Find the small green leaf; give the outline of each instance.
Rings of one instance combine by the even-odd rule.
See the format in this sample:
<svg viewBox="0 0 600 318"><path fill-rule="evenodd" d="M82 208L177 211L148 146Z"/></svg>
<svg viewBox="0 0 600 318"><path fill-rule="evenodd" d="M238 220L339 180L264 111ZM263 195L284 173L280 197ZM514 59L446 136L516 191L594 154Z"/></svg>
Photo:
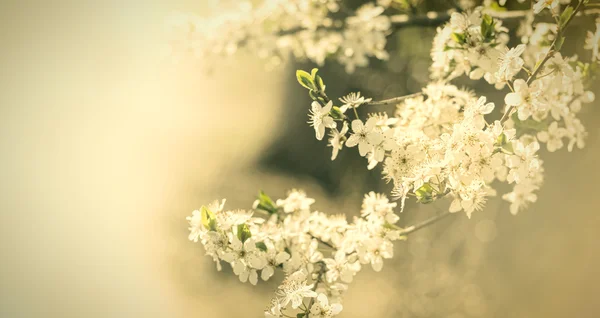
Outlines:
<svg viewBox="0 0 600 318"><path fill-rule="evenodd" d="M451 38L457 43L462 44L466 42L466 36L462 33L452 33Z"/></svg>
<svg viewBox="0 0 600 318"><path fill-rule="evenodd" d="M493 37L494 31L494 25L495 23L493 19L490 15L485 14L482 16L481 29L481 33L484 38L484 39L489 40Z"/></svg>
<svg viewBox="0 0 600 318"><path fill-rule="evenodd" d="M426 183L423 185L415 191L415 194L417 198L417 202L426 204L429 203L433 202L434 198L434 191L435 191L432 186L428 183Z"/></svg>
<svg viewBox="0 0 600 318"><path fill-rule="evenodd" d="M267 247L265 243L263 242L257 242L256 245L257 248L262 251L265 252L267 251Z"/></svg>
<svg viewBox="0 0 600 318"><path fill-rule="evenodd" d="M496 140L496 146L500 146L500 147L506 144L508 140L508 139L504 133L503 133L499 135Z"/></svg>
<svg viewBox="0 0 600 318"><path fill-rule="evenodd" d="M306 313L298 313L296 316L296 318L301 318L305 317Z"/></svg>
<svg viewBox="0 0 600 318"><path fill-rule="evenodd" d="M574 10L574 8L570 6L568 6L562 13L560 16L559 21L559 29L562 30L565 28L567 21L569 21L569 20L573 14Z"/></svg>
<svg viewBox="0 0 600 318"><path fill-rule="evenodd" d="M243 243L248 239L251 237L251 233L247 225L245 224L239 224L237 227L237 236L239 240Z"/></svg>
<svg viewBox="0 0 600 318"><path fill-rule="evenodd" d="M565 38L564 36L560 36L560 34L556 40L554 47L556 51L559 51L562 47L563 43L564 45Z"/></svg>
<svg viewBox="0 0 600 318"><path fill-rule="evenodd" d="M276 212L277 211L277 207L273 200L261 190L259 193L258 198L258 204L256 208L259 209L266 211L272 214Z"/></svg>
<svg viewBox="0 0 600 318"><path fill-rule="evenodd" d="M316 87L311 75L310 74L306 72L301 70L297 70L296 75L298 82L304 87L310 90L316 90Z"/></svg>
<svg viewBox="0 0 600 318"><path fill-rule="evenodd" d="M323 79L318 75L316 75L316 77L314 79L318 91L323 92L325 91L325 85Z"/></svg>
<svg viewBox="0 0 600 318"><path fill-rule="evenodd" d="M211 231L216 231L217 227L216 218L215 214L211 211L205 206L201 206L201 217L202 225L207 229Z"/></svg>
<svg viewBox="0 0 600 318"><path fill-rule="evenodd" d="M314 80L316 77L318 70L318 68L313 68L311 71L311 78Z"/></svg>

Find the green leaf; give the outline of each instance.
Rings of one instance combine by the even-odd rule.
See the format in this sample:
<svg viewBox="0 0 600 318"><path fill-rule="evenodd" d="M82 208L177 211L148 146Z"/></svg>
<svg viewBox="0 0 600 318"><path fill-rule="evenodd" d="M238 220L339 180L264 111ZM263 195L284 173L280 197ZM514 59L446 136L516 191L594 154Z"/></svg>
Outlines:
<svg viewBox="0 0 600 318"><path fill-rule="evenodd" d="M301 70L297 70L296 72L296 76L299 83L304 87L310 90L316 90L316 87L311 75L310 74L306 72Z"/></svg>
<svg viewBox="0 0 600 318"><path fill-rule="evenodd" d="M559 51L562 47L563 44L565 40L565 37L563 36L558 35L558 39L557 37L554 47L556 51Z"/></svg>
<svg viewBox="0 0 600 318"><path fill-rule="evenodd" d="M207 208L206 206L202 206L201 209L201 219L202 225L206 228L211 231L216 231L217 227L216 217L214 213Z"/></svg>
<svg viewBox="0 0 600 318"><path fill-rule="evenodd" d="M239 224L237 227L237 236L239 240L243 243L248 239L251 237L251 233L247 225L248 224Z"/></svg>
<svg viewBox="0 0 600 318"><path fill-rule="evenodd" d="M313 68L311 71L311 78L314 79L315 79L318 71L318 68Z"/></svg>
<svg viewBox="0 0 600 318"><path fill-rule="evenodd" d="M277 207L273 200L261 190L259 193L258 198L258 204L256 208L259 209L266 211L272 214L277 212Z"/></svg>
<svg viewBox="0 0 600 318"><path fill-rule="evenodd" d="M570 6L568 6L562 13L560 16L559 21L559 29L562 30L565 28L567 22L570 19L574 12L574 8Z"/></svg>
<svg viewBox="0 0 600 318"><path fill-rule="evenodd" d="M265 243L263 242L257 242L256 245L257 248L262 251L265 252L267 251L267 247Z"/></svg>
<svg viewBox="0 0 600 318"><path fill-rule="evenodd" d="M315 78L314 78L316 85L318 91L323 92L325 91L325 85L323 79L318 75L317 74Z"/></svg>
<svg viewBox="0 0 600 318"><path fill-rule="evenodd" d="M462 44L466 42L466 36L462 33L452 33L451 38L457 43Z"/></svg>
<svg viewBox="0 0 600 318"><path fill-rule="evenodd" d="M417 202L426 204L429 203L433 202L434 198L434 194L433 196L435 190L433 188L429 183L425 183L424 185L419 188L415 191L415 194L417 198Z"/></svg>
<svg viewBox="0 0 600 318"><path fill-rule="evenodd" d="M493 37L494 31L494 25L495 23L493 19L490 15L484 14L482 17L481 28L481 32L484 39L489 40Z"/></svg>
<svg viewBox="0 0 600 318"><path fill-rule="evenodd" d="M504 133L503 133L499 135L496 140L496 146L500 146L500 147L504 145L508 142L508 139Z"/></svg>
<svg viewBox="0 0 600 318"><path fill-rule="evenodd" d="M296 318L301 318L305 317L306 313L298 313L296 316Z"/></svg>

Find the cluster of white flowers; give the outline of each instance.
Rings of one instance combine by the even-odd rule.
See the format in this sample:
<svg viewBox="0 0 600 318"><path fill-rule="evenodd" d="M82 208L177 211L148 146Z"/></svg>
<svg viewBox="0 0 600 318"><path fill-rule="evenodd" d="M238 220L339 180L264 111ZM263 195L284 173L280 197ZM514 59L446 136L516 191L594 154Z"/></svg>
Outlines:
<svg viewBox="0 0 600 318"><path fill-rule="evenodd" d="M497 180L514 184L513 192L502 196L511 203L510 211L514 214L538 198L534 193L541 185L543 178L542 160L537 156L541 144L545 144L548 151L553 152L566 146L571 152L576 144L578 148L584 147L585 129L577 115L583 103L594 101L594 93L585 90L584 82L589 74L589 64L578 62L576 58L564 58L559 51L558 40L572 14L573 8L565 10L561 20L563 25L539 24L527 34L522 34L529 43L507 48L509 37L499 21L483 13L481 8L477 8L471 13L453 13L449 23L439 28L432 50L432 77L435 81L424 88L420 96L404 99L397 107L395 116L391 118L384 114L372 114L364 121L359 118L356 109L362 105L368 105L372 101L355 92L339 100L345 105L337 108L326 96L321 78L316 76L315 70L304 79L308 83L318 81L319 85L307 85L314 100L310 116L319 140L324 136L326 129L331 129L329 144L333 149L333 160L344 147L357 147L360 155L368 159L368 168L372 169L379 163L383 163L383 178L393 183L393 194L405 199L413 195L418 202L427 203L445 197L452 197L449 212L463 211L470 217L474 211L482 210L488 197L497 195L491 184ZM498 108L484 96L478 97L447 82L461 74L467 74L472 79L483 77L498 90L509 90L504 99L505 106L502 119L489 122L484 118ZM521 56L529 51L528 55L538 57L527 61ZM349 110L353 108L355 120L349 120ZM338 130L338 121L343 127Z"/></svg>
<svg viewBox="0 0 600 318"><path fill-rule="evenodd" d="M561 0L537 0L518 32L522 43L510 48L508 29L479 7L468 13L453 13L448 23L437 29L432 48L431 82L420 93L384 101L373 101L356 92L339 99L340 107L326 95L324 82L315 68L311 72L297 71L297 78L313 100L308 115L317 139L327 138L334 161L344 147L356 147L360 156L366 157L368 170L382 164L383 179L393 184L392 195L401 199L399 210L403 209L405 200L412 197L424 204L448 197L448 213L463 211L469 218L473 212L482 210L489 197L496 195L495 184L503 181L514 187L501 197L510 203L510 213L515 214L537 200L536 192L543 182L543 163L538 154L543 144L550 153L565 147L570 151L584 146L586 131L578 116L583 104L594 101L594 94L586 89L599 70L600 22L587 35L585 48L591 51L589 63L561 55L565 28L588 0L580 0L574 8ZM383 260L394 257L393 242L402 239L416 227L401 228L395 225L400 219L393 211L399 205L380 193L365 194L360 215L349 223L344 215L329 215L311 209L315 201L301 191L291 190L286 198L274 201L262 192L251 210L224 211L224 200L195 211L188 217L191 241L200 241L221 270L221 261L228 262L241 281L257 284L259 277L268 281L279 268L287 275L265 312L265 317L333 317L342 310L341 299L357 272L366 264L376 271L382 270ZM331 18L330 13L341 9L337 0L271 0L250 14L222 21L218 26L230 28L231 37L215 36L210 32L196 38L197 44L190 48L199 54L232 53L242 44L257 50L259 56L280 56L287 50L320 64L331 54L351 72L358 66L366 66L371 55L386 60L385 43L391 20L382 14L391 2L382 0L364 5L343 20ZM476 80L482 78L503 94L502 107L485 97L452 85L450 81L463 75ZM393 114L373 113L362 119L357 109L396 103ZM548 11L557 23L533 23L536 15ZM199 32L200 25L183 23L188 31Z"/></svg>
<svg viewBox="0 0 600 318"><path fill-rule="evenodd" d="M497 62L505 50L509 39L508 30L502 26L502 20L494 20L491 16L482 13L482 8L478 7L470 14L454 12L451 16L450 23L438 29L433 42L433 47L431 52L432 64L430 70L432 80L450 80L466 73L472 79L478 79L483 78L492 85L497 83L498 89L503 86L502 77L511 72L512 68L501 73ZM518 54L518 52L511 51L509 56ZM516 66L508 62L507 66Z"/></svg>
<svg viewBox="0 0 600 318"><path fill-rule="evenodd" d="M274 201L262 192L251 211L238 210L224 211L224 200L201 208L188 217L190 234L189 239L203 244L207 253L216 263L219 270L221 261L228 262L241 281L257 284L259 275L265 281L272 277L276 269L281 269L287 276L279 287L270 305L265 312L265 317L283 317L295 311L308 314L312 317L333 317L342 310L341 297L361 267L368 264L377 272L383 268L383 260L393 257L393 241L401 239L401 229L394 224L400 219L393 211L397 204L388 201L386 195L372 193L365 195L360 215L350 224L344 216L332 216L310 209L315 199L308 198L303 191L291 190L286 198ZM266 218L254 217L261 212Z"/></svg>
<svg viewBox="0 0 600 318"><path fill-rule="evenodd" d="M226 56L234 54L241 48L246 48L258 57L266 59L269 65L278 65L290 54L300 59L308 59L322 66L326 58L332 56L345 66L348 72L353 72L355 68L368 65L369 57L385 60L389 57L385 49L390 27L390 18L383 14L386 5L380 2L370 2L363 5L354 12L340 11L340 0L265 0L255 7L249 1L243 1L238 5L239 9L209 18L204 18L188 13L174 13L166 20L171 42L170 50L171 54L178 57L190 53L204 60L209 59L214 56Z"/></svg>

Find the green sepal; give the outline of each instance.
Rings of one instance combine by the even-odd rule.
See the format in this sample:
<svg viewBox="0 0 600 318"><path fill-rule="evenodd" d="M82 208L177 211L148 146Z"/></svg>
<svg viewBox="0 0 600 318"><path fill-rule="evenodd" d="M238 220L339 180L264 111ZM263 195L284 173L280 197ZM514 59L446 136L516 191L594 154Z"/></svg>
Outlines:
<svg viewBox="0 0 600 318"><path fill-rule="evenodd" d="M265 243L263 242L258 242L255 244L258 249L264 252L268 251L267 250L267 247Z"/></svg>
<svg viewBox="0 0 600 318"><path fill-rule="evenodd" d="M497 137L495 145L500 147L506 144L508 140L508 139L504 133L502 133Z"/></svg>
<svg viewBox="0 0 600 318"><path fill-rule="evenodd" d="M203 226L207 229L211 231L216 231L217 229L217 223L215 214L211 211L205 206L201 206L201 221Z"/></svg>
<svg viewBox="0 0 600 318"><path fill-rule="evenodd" d="M434 201L434 188L428 183L424 183L422 186L415 191L415 194L417 198L417 202L426 204Z"/></svg>
<svg viewBox="0 0 600 318"><path fill-rule="evenodd" d="M237 236L239 240L243 243L252 236L247 224L239 224L237 227Z"/></svg>
<svg viewBox="0 0 600 318"><path fill-rule="evenodd" d="M330 114L333 119L336 120L342 120L344 119L344 115L339 107L335 106L333 106L329 114Z"/></svg>
<svg viewBox="0 0 600 318"><path fill-rule="evenodd" d="M454 41L459 44L464 44L466 41L466 36L462 33L452 33L452 35L451 36Z"/></svg>

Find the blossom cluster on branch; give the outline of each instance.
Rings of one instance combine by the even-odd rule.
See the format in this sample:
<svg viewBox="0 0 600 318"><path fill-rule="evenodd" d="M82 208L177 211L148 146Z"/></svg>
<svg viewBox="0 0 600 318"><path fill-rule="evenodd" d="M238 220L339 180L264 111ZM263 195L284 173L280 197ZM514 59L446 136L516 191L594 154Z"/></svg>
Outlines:
<svg viewBox="0 0 600 318"><path fill-rule="evenodd" d="M536 0L517 33L521 43L512 46L508 30L501 21L480 8L451 14L447 23L437 28L431 51L430 83L418 93L376 102L355 91L335 101L326 95L326 84L316 68L310 72L296 71L297 81L307 90L312 101L308 113L317 140L327 139L334 161L344 148L357 148L359 155L366 158L368 170L380 165L384 179L393 185L391 195L400 202L392 202L384 195L371 192L365 196L359 216L349 223L344 215L329 215L312 209L313 200L302 191L292 190L285 199L273 200L262 192L251 210L224 210L224 200L196 210L189 218L190 240L201 242L220 270L222 261L229 263L240 281L254 284L271 278L278 269L287 275L265 312L265 317L333 317L342 310L342 296L358 271L366 264L380 272L384 260L394 256L393 242L452 213L463 211L468 217L484 208L489 197L497 195L497 184L503 182L512 185L512 191L501 195L510 205L510 213L515 214L537 201L536 191L542 186L544 169L539 153L542 145L550 152L584 147L586 132L580 118L582 104L593 102L595 96L589 89L597 76L599 67L600 23L586 34L585 47L591 57L586 60L563 56L560 51L566 42L565 31L575 17L584 10L589 1ZM285 49L322 65L326 57L333 56L351 72L357 66L367 66L369 56L386 59L385 43L391 19L382 14L391 1L368 3L342 20L330 16L331 12L342 11L341 3L334 0L288 1L275 0L264 2L272 5L243 16L221 21L218 26L231 25L231 36L205 34L197 41L211 40L210 52L202 45L191 47L200 55L235 51L241 43L257 49L259 56L284 55ZM394 209L402 211L406 200L412 198L423 205L447 198L448 211L425 222L404 228L394 225L400 220ZM504 96L499 102L455 86L451 81L462 76L475 80L483 79ZM368 113L369 106L393 104L390 113ZM548 14L555 22L536 22L537 15ZM253 23L262 16L263 24ZM367 117L358 115L366 109Z"/></svg>
<svg viewBox="0 0 600 318"><path fill-rule="evenodd" d="M211 256L221 271L221 261L228 262L241 281L256 285L259 279L269 280L276 270L282 270L287 276L277 290L271 304L266 310L266 317L282 317L292 313L309 315L313 317L331 317L342 311L341 298L356 274L365 265L370 265L376 272L383 268L383 260L393 258L393 242L404 238L401 229L394 224L400 219L393 211L397 204L388 200L386 196L372 192L366 195L362 203L361 215L349 223L344 215L328 215L310 208L315 201L299 190L291 190L286 198L274 201L262 192L251 210L224 210L224 201L217 201L196 211L188 218L190 234L189 239L203 244L207 255ZM258 213L264 217L255 217Z"/></svg>
<svg viewBox="0 0 600 318"><path fill-rule="evenodd" d="M385 48L391 25L389 16L381 14L385 11L387 1L369 2L348 14L340 0L265 0L255 8L247 1L237 11L205 19L190 13L176 13L169 17L167 24L173 35L171 40L174 53L189 52L204 60L225 55L232 55L240 48L246 48L255 55L265 59L271 65L278 65L290 54L299 59L308 59L320 65L324 64L326 58L332 57L345 66L348 72L353 72L357 66L368 66L370 56L384 61L389 57Z"/></svg>

